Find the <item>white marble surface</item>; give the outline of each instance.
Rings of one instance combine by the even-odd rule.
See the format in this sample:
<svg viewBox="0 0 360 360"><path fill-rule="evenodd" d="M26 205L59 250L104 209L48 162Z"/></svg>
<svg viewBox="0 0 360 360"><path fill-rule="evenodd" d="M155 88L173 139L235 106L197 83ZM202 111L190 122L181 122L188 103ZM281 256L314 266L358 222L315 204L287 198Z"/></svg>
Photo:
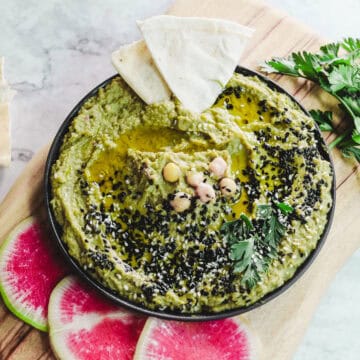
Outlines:
<svg viewBox="0 0 360 360"><path fill-rule="evenodd" d="M140 35L135 24L135 20L164 12L173 0L106 0L102 1L90 0L86 2L78 0L0 0L0 55L6 56L6 73L9 80L18 93L11 108L13 149L12 153L13 159L10 169L0 169L0 201L26 163L39 148L49 142L64 119L78 100L89 90L100 82L114 73L109 58L110 52L122 44L135 40ZM358 280L360 272L360 253L358 251L339 274L320 305L303 342L294 360L360 360L360 284ZM359 36L358 14L360 13L360 0L267 0L273 4L284 9L316 29L325 37L332 39L338 39L344 36Z"/></svg>

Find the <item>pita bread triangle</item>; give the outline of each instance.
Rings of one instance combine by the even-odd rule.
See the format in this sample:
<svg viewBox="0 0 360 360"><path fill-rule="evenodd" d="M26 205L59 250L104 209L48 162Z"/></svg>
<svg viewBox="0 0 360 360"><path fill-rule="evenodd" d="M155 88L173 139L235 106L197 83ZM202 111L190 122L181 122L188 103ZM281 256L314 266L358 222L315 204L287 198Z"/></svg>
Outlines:
<svg viewBox="0 0 360 360"><path fill-rule="evenodd" d="M173 93L182 103L185 108L198 113L203 111L212 105L223 88L231 77L245 47L247 40L251 37L253 30L236 23L219 19L197 18L185 18L162 15L150 18L138 23L144 37L147 46L157 67Z"/></svg>
<svg viewBox="0 0 360 360"><path fill-rule="evenodd" d="M170 100L171 92L154 63L150 53L147 48L145 42L142 40L123 46L112 54L112 63L120 75L137 94L142 100L148 104Z"/></svg>

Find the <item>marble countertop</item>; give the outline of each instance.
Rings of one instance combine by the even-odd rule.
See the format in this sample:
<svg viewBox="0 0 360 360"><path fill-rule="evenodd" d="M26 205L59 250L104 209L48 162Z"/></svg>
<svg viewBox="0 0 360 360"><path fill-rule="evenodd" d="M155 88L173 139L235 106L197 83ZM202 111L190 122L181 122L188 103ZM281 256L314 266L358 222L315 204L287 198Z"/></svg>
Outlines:
<svg viewBox="0 0 360 360"><path fill-rule="evenodd" d="M139 34L134 21L164 12L173 0L156 0L152 1L140 0L107 0L100 3L95 0L89 0L84 8L84 2L77 0L44 0L27 2L25 7L22 0L0 0L0 11L2 24L0 35L0 54L6 57L6 74L9 81L18 93L11 108L12 128L12 163L10 168L4 169L0 168L0 201L32 155L52 139L60 125L77 101L90 89L114 73L110 60L109 54L122 44L130 42L138 38ZM298 351L295 360L358 360L360 355L360 284L358 280L360 272L360 254L359 250L339 273L320 305L305 338ZM267 0L272 4L283 9L314 28L324 37L335 40L345 36L359 36L358 15L360 11L360 0L329 1L325 0Z"/></svg>

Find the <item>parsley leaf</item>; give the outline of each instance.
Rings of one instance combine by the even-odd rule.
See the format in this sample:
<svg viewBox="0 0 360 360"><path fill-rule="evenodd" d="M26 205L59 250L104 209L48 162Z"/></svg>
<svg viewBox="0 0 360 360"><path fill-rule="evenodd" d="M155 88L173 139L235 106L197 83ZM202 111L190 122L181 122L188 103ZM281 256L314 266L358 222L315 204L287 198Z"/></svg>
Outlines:
<svg viewBox="0 0 360 360"><path fill-rule="evenodd" d="M318 57L314 56L313 55L305 51L303 52L293 53L292 57L295 63L295 68L301 76L315 81L319 78L319 74L322 70L322 67L318 58Z"/></svg>
<svg viewBox="0 0 360 360"><path fill-rule="evenodd" d="M356 130L355 129L352 135L352 139L356 144L360 144L360 133Z"/></svg>
<svg viewBox="0 0 360 360"><path fill-rule="evenodd" d="M333 69L329 75L328 79L330 84L330 87L333 92L337 92L345 88L349 93L354 93L360 90L360 68L353 67L342 64Z"/></svg>
<svg viewBox="0 0 360 360"><path fill-rule="evenodd" d="M261 274L266 272L271 261L277 257L277 248L288 227L288 221L287 216L295 210L287 203L275 203L275 206L267 205L257 205L257 215L255 219L251 220L243 213L237 220L226 222L222 225L221 230L225 240L228 242L230 250L229 257L234 263L233 269L234 273L242 273L241 284L250 290L261 278ZM281 221L279 215L282 214Z"/></svg>
<svg viewBox="0 0 360 360"><path fill-rule="evenodd" d="M245 240L239 241L231 246L231 248L230 259L236 261L234 272L241 272L243 271L251 264L252 260L252 256L254 252L254 238L252 237L247 240Z"/></svg>
<svg viewBox="0 0 360 360"><path fill-rule="evenodd" d="M352 135L345 136L343 140L339 142L338 146L340 149L344 157L348 158L353 157L359 162L360 162L360 134L355 131L354 131Z"/></svg>
<svg viewBox="0 0 360 360"><path fill-rule="evenodd" d="M274 69L275 70L280 73L293 76L301 76L295 68L295 63L291 58L287 59L274 58L273 60L267 61L264 65L263 63L262 67L265 72L274 72Z"/></svg>
<svg viewBox="0 0 360 360"><path fill-rule="evenodd" d="M360 39L348 38L347 38L342 42L341 47L349 53L360 52Z"/></svg>
<svg viewBox="0 0 360 360"><path fill-rule="evenodd" d="M287 215L293 212L294 210L295 209L291 206L285 203L281 202L280 203L276 203L276 206L280 209L283 214Z"/></svg>
<svg viewBox="0 0 360 360"><path fill-rule="evenodd" d="M319 60L323 63L330 63L339 59L338 56L339 51L340 47L340 44L336 43L330 43L320 47L320 51Z"/></svg>
<svg viewBox="0 0 360 360"><path fill-rule="evenodd" d="M339 101L339 105L352 120L351 128L338 134L338 138L333 141L328 148L338 147L346 157L353 157L359 161L359 154L357 145L360 144L360 39L347 38L340 42L332 43L321 46L318 53L300 52L294 52L290 56L283 58L276 57L265 62L261 69L268 73L273 72L307 79L313 81ZM319 124L320 129L324 131L335 131L332 121L332 114L327 111L323 112L314 110L310 112L315 121Z"/></svg>
<svg viewBox="0 0 360 360"><path fill-rule="evenodd" d="M263 227L263 232L265 235L264 239L266 243L272 248L276 248L282 236L284 235L286 228L279 220L271 206L267 205L261 205L259 212L259 216L264 220ZM275 205L282 211L286 212L285 213L294 211L289 205L283 203L279 203ZM283 210L281 210L282 206Z"/></svg>
<svg viewBox="0 0 360 360"><path fill-rule="evenodd" d="M344 103L351 111L355 116L360 117L360 104L359 99L349 96L344 96L342 99Z"/></svg>
<svg viewBox="0 0 360 360"><path fill-rule="evenodd" d="M359 163L360 161L360 147L356 146L348 146L343 149L342 150L343 156L346 157L350 158L350 157L354 156Z"/></svg>
<svg viewBox="0 0 360 360"><path fill-rule="evenodd" d="M313 118L319 126L319 128L323 131L333 131L334 129L332 124L333 120L333 116L332 112L328 111L322 112L324 111L318 110L310 110L309 112Z"/></svg>

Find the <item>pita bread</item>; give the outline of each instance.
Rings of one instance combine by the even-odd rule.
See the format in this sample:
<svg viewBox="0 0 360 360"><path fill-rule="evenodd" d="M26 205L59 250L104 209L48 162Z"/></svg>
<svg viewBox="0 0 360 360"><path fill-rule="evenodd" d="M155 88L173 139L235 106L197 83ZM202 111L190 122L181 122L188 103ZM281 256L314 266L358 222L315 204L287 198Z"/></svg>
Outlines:
<svg viewBox="0 0 360 360"><path fill-rule="evenodd" d="M123 46L112 54L112 62L117 71L128 84L137 94L142 100L148 104L165 101L170 99L171 92L166 83L163 79L155 65L144 41L138 41L131 44Z"/></svg>
<svg viewBox="0 0 360 360"><path fill-rule="evenodd" d="M11 100L15 94L15 91L11 90L4 78L3 65L4 67L4 58L0 57L0 166L9 166L11 161L11 155L10 132L10 128L9 113L8 104Z"/></svg>
<svg viewBox="0 0 360 360"><path fill-rule="evenodd" d="M161 15L153 17L138 23L139 27L143 34L147 46L157 67L173 93L182 103L185 108L195 112L201 112L211 106L232 75L248 40L252 36L253 30L233 22L218 19L198 18L185 18Z"/></svg>

